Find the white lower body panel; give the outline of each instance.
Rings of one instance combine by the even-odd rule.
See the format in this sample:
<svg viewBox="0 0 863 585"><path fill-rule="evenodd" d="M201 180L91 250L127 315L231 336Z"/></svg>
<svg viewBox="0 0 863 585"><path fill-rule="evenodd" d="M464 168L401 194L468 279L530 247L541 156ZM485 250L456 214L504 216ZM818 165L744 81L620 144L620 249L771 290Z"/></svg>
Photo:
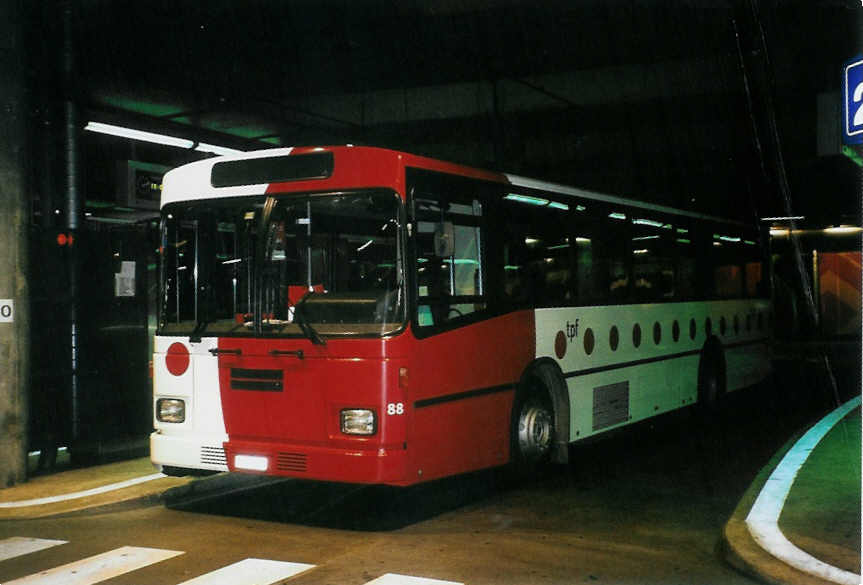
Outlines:
<svg viewBox="0 0 863 585"><path fill-rule="evenodd" d="M150 435L150 454L152 462L156 465L217 471L228 471L223 445L228 439L227 435L213 436L196 435L189 437L174 435L167 435L156 431Z"/></svg>

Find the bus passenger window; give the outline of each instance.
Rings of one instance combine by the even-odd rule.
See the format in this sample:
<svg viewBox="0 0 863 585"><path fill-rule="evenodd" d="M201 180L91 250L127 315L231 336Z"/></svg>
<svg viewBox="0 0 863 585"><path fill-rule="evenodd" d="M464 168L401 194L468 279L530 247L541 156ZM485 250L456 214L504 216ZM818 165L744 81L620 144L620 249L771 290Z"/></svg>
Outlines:
<svg viewBox="0 0 863 585"><path fill-rule="evenodd" d="M571 302L572 296L574 258L576 254L568 230L569 206L538 197L509 193L502 202L501 213L504 226L504 295L511 302L536 307L561 306Z"/></svg>
<svg viewBox="0 0 863 585"><path fill-rule="evenodd" d="M593 295L590 301L595 301L617 303L629 301L630 278L629 263L631 248L628 238L627 226L623 222L608 219L603 211L598 217L594 216L596 223L590 235L592 256Z"/></svg>
<svg viewBox="0 0 863 585"><path fill-rule="evenodd" d="M756 297L762 294L762 289L761 285L763 276L762 275L762 262L748 262L745 266L745 275L746 297Z"/></svg>
<svg viewBox="0 0 863 585"><path fill-rule="evenodd" d="M730 229L726 226L720 226L713 235L710 248L713 268L713 296L720 298L741 298L745 295L744 282L745 274L742 253L751 247L744 243L744 239L739 232ZM755 246L751 246L754 251Z"/></svg>
<svg viewBox="0 0 863 585"><path fill-rule="evenodd" d="M671 299L675 297L675 229L673 225L658 218L634 217L632 221L631 242L632 250L634 294L636 302L645 302Z"/></svg>

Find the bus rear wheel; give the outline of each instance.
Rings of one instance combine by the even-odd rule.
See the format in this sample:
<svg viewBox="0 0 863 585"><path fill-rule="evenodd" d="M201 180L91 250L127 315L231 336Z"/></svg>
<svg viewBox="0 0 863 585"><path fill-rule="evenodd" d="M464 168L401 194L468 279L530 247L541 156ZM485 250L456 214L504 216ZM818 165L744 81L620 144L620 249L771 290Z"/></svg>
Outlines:
<svg viewBox="0 0 863 585"><path fill-rule="evenodd" d="M707 415L714 415L718 413L726 391L725 376L725 362L723 352L719 343L711 340L704 349L699 362L698 373L698 400L701 411Z"/></svg>
<svg viewBox="0 0 863 585"><path fill-rule="evenodd" d="M546 391L533 389L535 391L521 392L517 395L513 410L511 446L512 454L511 458L513 463L519 470L523 471L545 463L549 461L555 437L554 420L554 412Z"/></svg>

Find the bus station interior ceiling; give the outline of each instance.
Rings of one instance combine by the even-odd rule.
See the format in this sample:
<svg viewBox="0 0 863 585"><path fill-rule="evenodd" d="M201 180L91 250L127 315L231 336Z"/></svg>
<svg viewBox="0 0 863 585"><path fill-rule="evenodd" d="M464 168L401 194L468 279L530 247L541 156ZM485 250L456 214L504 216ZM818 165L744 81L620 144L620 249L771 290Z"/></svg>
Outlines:
<svg viewBox="0 0 863 585"><path fill-rule="evenodd" d="M733 0L726 2L619 0L540 2L521 0L297 1L83 0L73 4L76 94L87 118L245 149L289 145L354 143L383 146L695 210L744 217L784 214L775 146L779 144L797 213L823 215L826 222L859 213L857 167L839 152L839 120L819 116L819 102L838 105L842 63L858 52L859 0ZM104 157L130 158L173 166L204 155L168 147L153 147L86 133L86 199L109 199L94 170ZM61 6L49 1L36 17L49 40L42 48L42 96L57 77L62 46ZM835 123L835 146L819 153L819 134L832 137Z"/></svg>

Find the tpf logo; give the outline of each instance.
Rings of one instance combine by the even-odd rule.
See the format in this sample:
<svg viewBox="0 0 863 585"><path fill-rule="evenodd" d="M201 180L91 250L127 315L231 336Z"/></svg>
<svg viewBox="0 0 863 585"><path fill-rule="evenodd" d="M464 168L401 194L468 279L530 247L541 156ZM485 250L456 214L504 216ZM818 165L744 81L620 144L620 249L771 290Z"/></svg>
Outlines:
<svg viewBox="0 0 863 585"><path fill-rule="evenodd" d="M578 336L579 324L579 320L577 317L573 323L567 320L563 330L558 331L555 338L555 353L558 359L563 359L566 353L567 347L569 343Z"/></svg>

